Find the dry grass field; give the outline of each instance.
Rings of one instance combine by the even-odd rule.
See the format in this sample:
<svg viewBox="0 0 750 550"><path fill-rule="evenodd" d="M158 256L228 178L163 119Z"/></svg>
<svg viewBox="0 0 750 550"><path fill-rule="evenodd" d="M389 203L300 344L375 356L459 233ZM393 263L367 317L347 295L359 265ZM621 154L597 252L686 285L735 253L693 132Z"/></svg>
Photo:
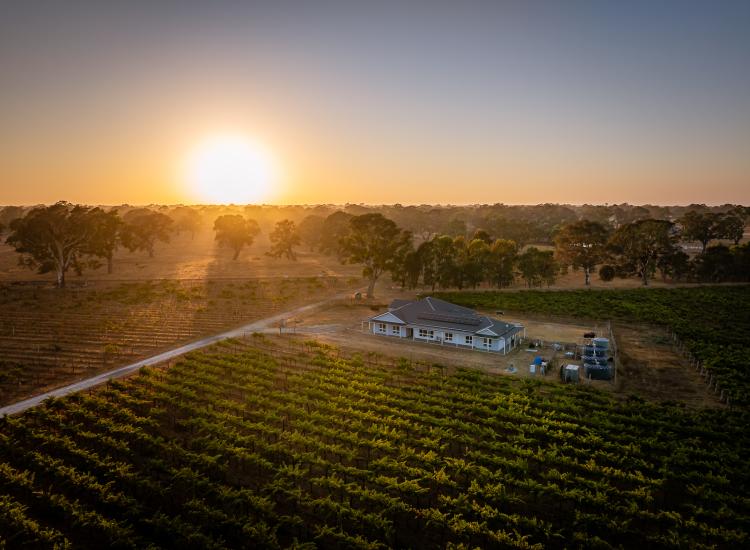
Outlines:
<svg viewBox="0 0 750 550"><path fill-rule="evenodd" d="M265 254L271 246L266 233L261 233L251 247L246 247L235 262L231 258L232 254L230 250L218 246L214 239L214 232L205 226L193 239L187 232L173 236L170 243L156 243L154 258L149 258L146 252L131 252L121 248L115 254L113 274L107 274L106 266L85 270L82 276L77 276L72 272L68 274L68 281L72 284L94 281L122 281L164 279L235 279L289 277L316 277L320 276L359 277L361 269L357 266L341 265L335 258L311 252L303 247L296 249L298 261L270 257ZM18 264L18 254L0 238L0 281L54 281L54 274L41 275Z"/></svg>

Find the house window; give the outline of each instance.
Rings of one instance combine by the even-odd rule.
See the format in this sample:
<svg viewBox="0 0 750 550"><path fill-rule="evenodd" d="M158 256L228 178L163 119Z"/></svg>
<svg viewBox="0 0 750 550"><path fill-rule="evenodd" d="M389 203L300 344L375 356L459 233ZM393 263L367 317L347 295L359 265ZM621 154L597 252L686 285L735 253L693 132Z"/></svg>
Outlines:
<svg viewBox="0 0 750 550"><path fill-rule="evenodd" d="M453 333L450 332L446 332L444 335L444 341L447 342L453 342Z"/></svg>
<svg viewBox="0 0 750 550"><path fill-rule="evenodd" d="M386 324L384 323L377 323L376 326L376 331L378 332L385 333L386 331Z"/></svg>
<svg viewBox="0 0 750 550"><path fill-rule="evenodd" d="M492 338L490 338L484 337L482 340L483 346L488 348L492 346L492 342L493 342Z"/></svg>
<svg viewBox="0 0 750 550"><path fill-rule="evenodd" d="M432 339L434 336L434 330L420 329L418 333L420 338L425 338Z"/></svg>
<svg viewBox="0 0 750 550"><path fill-rule="evenodd" d="M469 335L465 337L465 344L468 345L473 345L473 336Z"/></svg>
<svg viewBox="0 0 750 550"><path fill-rule="evenodd" d="M394 335L400 335L400 327L397 325L391 325L391 334Z"/></svg>

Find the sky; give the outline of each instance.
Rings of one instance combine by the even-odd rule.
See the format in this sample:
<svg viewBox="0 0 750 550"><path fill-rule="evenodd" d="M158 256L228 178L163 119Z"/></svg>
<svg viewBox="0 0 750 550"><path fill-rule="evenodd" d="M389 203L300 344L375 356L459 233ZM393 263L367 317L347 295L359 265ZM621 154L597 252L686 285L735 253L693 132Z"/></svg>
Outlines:
<svg viewBox="0 0 750 550"><path fill-rule="evenodd" d="M533 1L390 2L102 1L3 0L0 4L0 204L33 204L63 200L94 204L209 203L195 192L185 172L196 146L211 136L244 136L271 152L278 171L262 198L268 203L473 204L587 203L686 204L750 203L750 1L546 2Z"/></svg>

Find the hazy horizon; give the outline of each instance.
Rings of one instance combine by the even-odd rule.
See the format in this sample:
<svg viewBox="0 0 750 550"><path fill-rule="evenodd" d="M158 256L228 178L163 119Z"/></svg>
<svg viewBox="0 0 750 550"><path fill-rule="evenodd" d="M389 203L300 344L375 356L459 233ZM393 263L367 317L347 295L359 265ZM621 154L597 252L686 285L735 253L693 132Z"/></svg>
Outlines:
<svg viewBox="0 0 750 550"><path fill-rule="evenodd" d="M8 206L31 207L42 205L48 205L63 201L78 204L110 208L125 207L177 207L181 206L194 207L242 207L251 206L275 208L300 207L310 208L323 206L344 208L348 206L359 206L367 208L394 207L418 207L425 206L437 208L493 206L524 207L540 206L547 204L572 207L593 206L620 206L625 205L633 207L665 207L686 208L692 206L704 206L708 208L715 208L727 206L749 206L743 203L634 203L630 202L610 203L561 203L557 202L515 203L502 202L488 203L409 203L405 202L393 203L367 203L363 202L319 203L194 203L190 202L168 203L132 203L77 202L61 198L56 201L31 203L0 203L0 207Z"/></svg>
<svg viewBox="0 0 750 550"><path fill-rule="evenodd" d="M750 203L750 4L746 2L587 3L495 3L387 2L374 5L327 1L301 6L286 2L260 3L215 2L104 3L75 1L60 3L4 2L0 28L0 74L5 75L0 101L0 204L49 203L64 198L72 202L121 204L230 202L244 176L253 180L253 199L273 204L494 204L574 203L689 204ZM199 144L218 136L251 140L252 144L238 161L235 146L196 150Z"/></svg>

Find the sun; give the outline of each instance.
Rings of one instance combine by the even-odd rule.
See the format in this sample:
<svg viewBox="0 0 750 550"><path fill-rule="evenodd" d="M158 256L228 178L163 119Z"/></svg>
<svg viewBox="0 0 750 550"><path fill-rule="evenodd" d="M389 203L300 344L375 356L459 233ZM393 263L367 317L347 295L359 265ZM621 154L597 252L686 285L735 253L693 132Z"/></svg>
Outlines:
<svg viewBox="0 0 750 550"><path fill-rule="evenodd" d="M226 134L209 137L200 142L188 155L185 170L186 180L191 189L192 194L202 201L223 204L236 204L259 203L266 201L273 195L278 181L278 170L273 154L259 143L241 135Z"/></svg>

